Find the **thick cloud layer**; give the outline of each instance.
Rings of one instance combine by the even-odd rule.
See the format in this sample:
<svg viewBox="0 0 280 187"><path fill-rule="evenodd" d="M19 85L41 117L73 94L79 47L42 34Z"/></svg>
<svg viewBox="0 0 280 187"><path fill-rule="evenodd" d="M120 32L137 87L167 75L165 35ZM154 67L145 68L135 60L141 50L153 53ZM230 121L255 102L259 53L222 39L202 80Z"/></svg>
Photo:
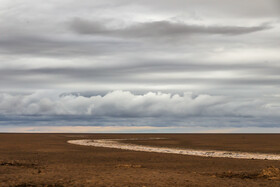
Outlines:
<svg viewBox="0 0 280 187"><path fill-rule="evenodd" d="M155 93L151 92L141 95L137 95L127 91L114 91L106 94L87 97L79 95L69 94L62 94L58 95L51 92L39 92L29 95L20 95L0 94L0 111L2 115L6 117L8 122L9 117L14 115L21 116L26 116L22 119L23 123L26 117L31 116L41 116L49 117L57 116L59 120L64 119L68 124L74 119L79 121L84 118L89 119L95 119L95 122L106 124L106 120L103 121L99 119L110 119L114 118L123 119L132 119L141 121L146 118L150 119L149 125L156 126L159 124L150 124L153 121L158 118L173 120L170 125L175 126L179 126L183 123L190 125L199 125L206 126L209 124L199 122L199 118L216 118L245 119L251 122L260 119L271 118L274 125L279 119L280 111L279 113L280 103L270 103L260 100L236 100L223 96L197 95L190 93L184 93L183 95L163 93ZM263 125L258 122L253 122L254 125ZM40 117L38 121L45 121ZM190 123L190 117L194 120ZM122 125L128 125L126 123Z"/></svg>
<svg viewBox="0 0 280 187"><path fill-rule="evenodd" d="M278 127L280 82L280 35L280 4L278 0L253 0L249 1L213 0L158 0L152 1L142 0L78 1L70 0L51 1L35 0L0 0L0 125L20 124L45 125L61 125L65 123L72 125L144 125L204 126L253 126Z"/></svg>
<svg viewBox="0 0 280 187"><path fill-rule="evenodd" d="M42 114L53 115L90 115L99 116L122 117L140 117L175 116L186 117L186 116L209 115L220 115L217 110L216 112L211 109L220 105L227 104L223 97L204 95L193 96L193 95L186 93L181 96L162 93L156 93L150 92L143 95L135 95L126 91L114 91L102 96L99 95L95 96L87 97L68 94L59 96L41 92L36 93L29 95L17 95L1 94L0 97L1 102L0 105L0 110L2 114L9 114L32 115Z"/></svg>

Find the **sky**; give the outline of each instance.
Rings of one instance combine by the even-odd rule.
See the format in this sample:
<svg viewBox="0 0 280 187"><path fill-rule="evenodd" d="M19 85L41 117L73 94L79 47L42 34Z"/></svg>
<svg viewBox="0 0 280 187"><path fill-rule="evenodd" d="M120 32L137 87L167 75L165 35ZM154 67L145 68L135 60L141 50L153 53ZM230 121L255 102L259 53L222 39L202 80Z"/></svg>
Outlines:
<svg viewBox="0 0 280 187"><path fill-rule="evenodd" d="M86 0L47 0L0 0L0 132L187 132L280 132L280 0L250 0L246 1L218 0L112 0L108 1Z"/></svg>

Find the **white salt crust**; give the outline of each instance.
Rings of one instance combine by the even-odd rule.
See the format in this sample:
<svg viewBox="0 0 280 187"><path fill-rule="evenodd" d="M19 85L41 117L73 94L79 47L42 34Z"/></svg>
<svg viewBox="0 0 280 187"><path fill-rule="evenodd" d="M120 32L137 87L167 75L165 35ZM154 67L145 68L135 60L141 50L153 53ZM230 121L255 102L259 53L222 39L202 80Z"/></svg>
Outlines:
<svg viewBox="0 0 280 187"><path fill-rule="evenodd" d="M280 160L280 155L276 154L255 153L243 152L228 151L212 150L198 150L190 149L174 148L160 147L148 146L131 144L123 143L119 142L122 140L138 140L136 139L100 139L96 140L84 139L82 140L72 140L66 141L71 144L72 144L97 147L112 148L125 150L138 151L148 152L163 153L179 154L184 155L198 156L207 157L233 158L240 159L248 159L271 160ZM160 138L156 138L154 139L158 139Z"/></svg>

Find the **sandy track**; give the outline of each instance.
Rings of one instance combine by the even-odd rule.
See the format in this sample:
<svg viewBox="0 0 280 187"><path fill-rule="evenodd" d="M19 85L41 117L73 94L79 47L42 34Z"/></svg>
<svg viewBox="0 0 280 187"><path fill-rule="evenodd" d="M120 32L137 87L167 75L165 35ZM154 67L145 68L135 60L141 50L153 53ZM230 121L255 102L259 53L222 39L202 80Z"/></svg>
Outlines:
<svg viewBox="0 0 280 187"><path fill-rule="evenodd" d="M99 147L110 148L121 149L125 150L138 151L148 152L177 154L186 155L196 156L209 157L231 158L242 159L250 159L271 160L280 160L280 155L276 154L253 153L245 152L226 151L212 150L200 150L188 149L174 148L160 147L148 146L132 144L128 144L120 142L122 140L127 140L125 139L105 139L93 140L88 139L84 139L80 140L72 140L66 141L71 144ZM132 140L134 139L130 139L128 140Z"/></svg>

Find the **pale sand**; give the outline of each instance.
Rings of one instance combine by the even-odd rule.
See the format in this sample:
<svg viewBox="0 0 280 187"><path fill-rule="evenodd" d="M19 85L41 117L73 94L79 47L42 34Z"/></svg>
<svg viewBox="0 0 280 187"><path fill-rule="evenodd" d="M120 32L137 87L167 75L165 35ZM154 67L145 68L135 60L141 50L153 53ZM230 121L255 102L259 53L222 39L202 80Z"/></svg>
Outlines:
<svg viewBox="0 0 280 187"><path fill-rule="evenodd" d="M253 153L245 152L226 151L212 150L198 150L190 149L174 148L160 147L148 146L132 144L121 143L120 141L126 139L102 139L96 140L85 139L81 140L72 140L66 141L71 144L72 144L88 146L111 148L127 150L136 151L152 152L159 153L169 153L174 154L189 155L193 156L212 157L228 158L245 159L250 159L271 160L280 160L280 155L276 154ZM134 139L130 139L128 140L132 140Z"/></svg>

